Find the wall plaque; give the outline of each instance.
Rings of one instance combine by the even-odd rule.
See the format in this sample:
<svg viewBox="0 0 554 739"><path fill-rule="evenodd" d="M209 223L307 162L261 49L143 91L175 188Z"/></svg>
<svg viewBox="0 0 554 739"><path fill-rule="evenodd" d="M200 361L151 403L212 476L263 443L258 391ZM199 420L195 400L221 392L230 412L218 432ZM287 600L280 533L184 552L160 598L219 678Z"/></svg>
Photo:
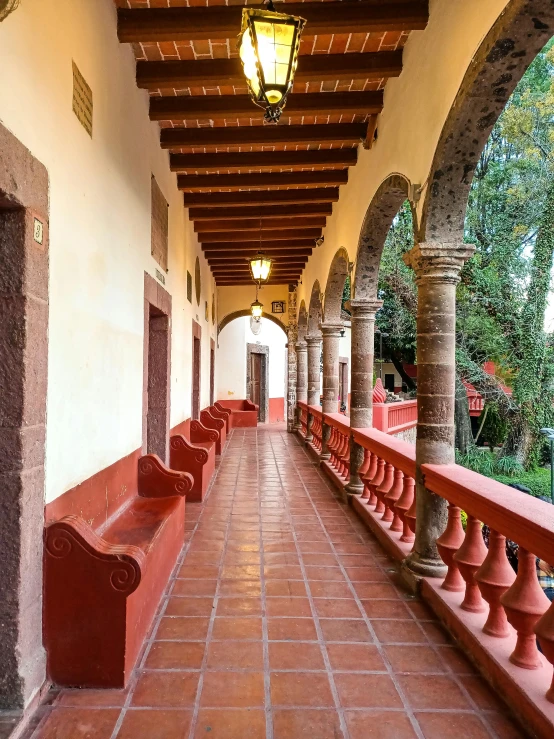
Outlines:
<svg viewBox="0 0 554 739"><path fill-rule="evenodd" d="M73 64L73 100L72 104L74 113L92 139L93 127L93 95L90 87L80 72L74 61Z"/></svg>
<svg viewBox="0 0 554 739"><path fill-rule="evenodd" d="M272 313L277 314L284 314L285 312L285 302L283 301L273 301L272 304Z"/></svg>
<svg viewBox="0 0 554 739"><path fill-rule="evenodd" d="M167 272L168 268L168 245L169 221L168 204L154 176L152 176L151 181L151 254L162 269Z"/></svg>

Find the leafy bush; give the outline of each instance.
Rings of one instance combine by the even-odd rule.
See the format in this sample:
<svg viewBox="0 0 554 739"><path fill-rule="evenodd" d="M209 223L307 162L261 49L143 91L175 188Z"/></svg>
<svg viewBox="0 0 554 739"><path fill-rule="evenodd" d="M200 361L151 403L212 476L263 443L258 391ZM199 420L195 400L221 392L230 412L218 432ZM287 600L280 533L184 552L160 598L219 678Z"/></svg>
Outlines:
<svg viewBox="0 0 554 739"><path fill-rule="evenodd" d="M501 417L499 413L497 404L493 402L488 402L479 418L479 424L482 420L483 414L486 413L486 417L483 425L482 434L482 439L487 442L491 448L497 447L502 445L506 439L508 432L508 424Z"/></svg>
<svg viewBox="0 0 554 739"><path fill-rule="evenodd" d="M509 477L504 475L495 475L494 479L507 484L516 482L525 486L531 490L531 494L536 497L543 496L550 499L551 492L550 489L550 469L540 468L532 472L525 472L517 474L513 477Z"/></svg>

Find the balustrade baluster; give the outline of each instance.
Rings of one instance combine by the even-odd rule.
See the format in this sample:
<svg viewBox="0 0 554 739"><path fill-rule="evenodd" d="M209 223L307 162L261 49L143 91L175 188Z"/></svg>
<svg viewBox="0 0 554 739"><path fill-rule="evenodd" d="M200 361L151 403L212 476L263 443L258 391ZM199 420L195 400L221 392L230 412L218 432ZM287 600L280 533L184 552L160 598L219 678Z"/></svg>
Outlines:
<svg viewBox="0 0 554 739"><path fill-rule="evenodd" d="M508 561L506 554L506 537L491 529L489 536L489 547L487 556L474 577L477 582L483 597L489 604L489 615L483 628L484 632L494 637L501 638L507 637L510 633L506 614L500 601L502 596L512 585L516 577L515 573Z"/></svg>
<svg viewBox="0 0 554 739"><path fill-rule="evenodd" d="M385 471L385 460L378 457L377 468L375 475L368 485L370 493L368 504L370 506L375 506L375 512L382 512L385 506L381 507L380 511L376 508L380 505L377 497L375 491L383 482Z"/></svg>
<svg viewBox="0 0 554 739"><path fill-rule="evenodd" d="M370 499L370 494L369 483L372 481L376 474L377 470L378 460L378 456L373 452L369 451L369 465L366 473L361 476L362 481L364 484L364 488L362 496L363 499Z"/></svg>
<svg viewBox="0 0 554 739"><path fill-rule="evenodd" d="M448 521L446 529L443 533L437 540L437 548L442 559L449 569L441 587L449 592L462 592L465 588L464 580L459 570L458 563L454 557L455 553L459 550L463 543L465 536L461 520L461 509L449 503L448 510Z"/></svg>
<svg viewBox="0 0 554 739"><path fill-rule="evenodd" d="M344 450L343 458L344 476L347 481L350 479L350 454L351 440L349 435L345 435L346 443L345 452Z"/></svg>
<svg viewBox="0 0 554 739"><path fill-rule="evenodd" d="M481 596L479 588L474 578L474 574L482 564L487 554L487 550L482 537L480 521L472 516L468 515L465 538L458 551L454 554L454 558L466 583L465 595L461 605L463 610L475 613L486 611L487 607Z"/></svg>
<svg viewBox="0 0 554 739"><path fill-rule="evenodd" d="M336 453L337 433L337 429L333 426L331 426L330 434L329 439L327 443L327 448L330 454L329 462L332 467L336 469Z"/></svg>
<svg viewBox="0 0 554 739"><path fill-rule="evenodd" d="M340 476L344 476L344 464L343 459L344 453L346 446L346 438L344 433L341 429L337 432L339 433L340 441L337 451L337 471Z"/></svg>
<svg viewBox="0 0 554 739"><path fill-rule="evenodd" d="M406 543L413 543L415 539L415 534L411 531L408 516L408 515L414 503L414 498L415 480L408 476L404 476L402 494L400 498L397 502L395 508L403 525L403 533L400 540ZM415 526L415 507L414 509L414 528Z"/></svg>
<svg viewBox="0 0 554 739"><path fill-rule="evenodd" d="M535 627L535 633L537 634L541 648L547 660L554 665L554 602L537 623ZM554 676L552 682L545 696L549 702L554 703Z"/></svg>
<svg viewBox="0 0 554 739"><path fill-rule="evenodd" d="M518 551L518 571L516 579L510 588L501 596L500 601L505 610L509 622L517 632L517 639L516 646L510 657L511 662L525 669L537 669L541 664L540 658L537 648L534 630L537 623L550 606L550 602L539 584L536 572L536 556L520 547Z"/></svg>
<svg viewBox="0 0 554 739"><path fill-rule="evenodd" d="M400 500L403 490L403 483L404 473L399 469L394 469L394 481L389 491L385 497L385 502L391 515L392 519L390 530L396 532L401 532L403 529L403 524L396 507L397 502Z"/></svg>
<svg viewBox="0 0 554 739"><path fill-rule="evenodd" d="M388 507L385 497L392 487L394 479L394 469L393 465L387 462L385 468L384 479L380 486L375 488L375 493L379 501L375 509L375 513L383 513L381 520L385 522L393 521L393 513Z"/></svg>

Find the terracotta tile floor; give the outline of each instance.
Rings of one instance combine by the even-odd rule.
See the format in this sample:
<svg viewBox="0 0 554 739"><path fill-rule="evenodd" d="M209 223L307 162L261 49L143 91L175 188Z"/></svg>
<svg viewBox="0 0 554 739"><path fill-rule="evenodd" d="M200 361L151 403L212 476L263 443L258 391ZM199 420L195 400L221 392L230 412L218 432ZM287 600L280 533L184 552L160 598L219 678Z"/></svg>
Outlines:
<svg viewBox="0 0 554 739"><path fill-rule="evenodd" d="M40 723L28 733L35 739L317 739L479 739L523 737L507 716L507 711L438 626L429 610L401 588L395 566L352 514L337 501L328 483L293 436L280 426L234 431L206 503L187 507L187 543L163 601L134 679L127 691L52 691L49 704L41 709Z"/></svg>

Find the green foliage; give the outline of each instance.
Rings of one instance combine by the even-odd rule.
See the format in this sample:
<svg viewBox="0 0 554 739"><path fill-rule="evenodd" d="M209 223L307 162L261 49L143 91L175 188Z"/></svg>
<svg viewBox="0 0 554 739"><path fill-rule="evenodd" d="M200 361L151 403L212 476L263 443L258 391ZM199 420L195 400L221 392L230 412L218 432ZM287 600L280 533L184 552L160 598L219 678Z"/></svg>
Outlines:
<svg viewBox="0 0 554 739"><path fill-rule="evenodd" d="M506 484L517 482L529 488L533 496L543 496L550 498L550 469L539 468L536 471L515 473L513 477L499 474L494 476L495 479Z"/></svg>
<svg viewBox="0 0 554 739"><path fill-rule="evenodd" d="M377 323L380 330L389 334L387 345L389 352L395 353L401 361L410 364L415 363L416 339L415 307L417 303L417 292L413 271L404 264L402 257L413 245L413 219L409 201L405 201L394 220L384 245L380 268L378 289L380 298L383 302L383 308L378 312Z"/></svg>
<svg viewBox="0 0 554 739"><path fill-rule="evenodd" d="M525 473L524 469L520 463L513 457L500 457L489 451L474 447L469 451L463 455L456 451L456 463L488 477L493 477L502 476L510 478L510 482L515 482L515 476L519 476Z"/></svg>

